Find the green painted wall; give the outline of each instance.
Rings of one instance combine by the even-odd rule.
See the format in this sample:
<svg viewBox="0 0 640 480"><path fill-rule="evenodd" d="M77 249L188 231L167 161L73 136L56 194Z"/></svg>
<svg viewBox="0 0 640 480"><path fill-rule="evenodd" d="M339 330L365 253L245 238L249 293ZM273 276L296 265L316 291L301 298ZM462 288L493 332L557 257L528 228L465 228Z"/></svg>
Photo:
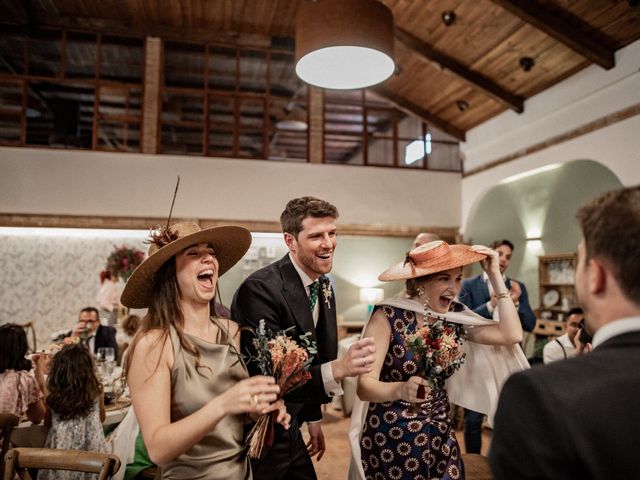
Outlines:
<svg viewBox="0 0 640 480"><path fill-rule="evenodd" d="M465 232L466 241L476 244L488 244L497 239L509 239L516 247L507 274L524 282L528 290L532 307L538 307L538 255L575 252L582 236L575 215L580 206L602 192L622 187L621 182L606 166L590 160L578 160L522 178L496 185L480 198L473 210ZM540 237L541 241L526 241L528 237ZM480 273L479 267L473 267L472 274Z"/></svg>

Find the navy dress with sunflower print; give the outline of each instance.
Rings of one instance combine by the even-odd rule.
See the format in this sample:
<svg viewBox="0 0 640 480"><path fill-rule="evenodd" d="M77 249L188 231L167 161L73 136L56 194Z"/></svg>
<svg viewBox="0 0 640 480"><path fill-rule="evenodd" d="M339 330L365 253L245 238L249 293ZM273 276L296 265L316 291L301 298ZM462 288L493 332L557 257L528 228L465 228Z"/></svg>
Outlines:
<svg viewBox="0 0 640 480"><path fill-rule="evenodd" d="M445 369L441 375L435 379L435 387L422 404L413 404L403 401L379 403L370 403L361 435L361 459L366 480L407 479L421 480L432 479L464 479L464 470L457 441L455 437L449 412L449 401L444 385L445 381L456 369ZM406 348L403 336L406 330L413 333L416 328L415 312L384 305L380 307L388 319L391 329L390 343L380 375L380 382L404 382L418 373L412 352ZM461 338L464 334L463 326L448 322Z"/></svg>

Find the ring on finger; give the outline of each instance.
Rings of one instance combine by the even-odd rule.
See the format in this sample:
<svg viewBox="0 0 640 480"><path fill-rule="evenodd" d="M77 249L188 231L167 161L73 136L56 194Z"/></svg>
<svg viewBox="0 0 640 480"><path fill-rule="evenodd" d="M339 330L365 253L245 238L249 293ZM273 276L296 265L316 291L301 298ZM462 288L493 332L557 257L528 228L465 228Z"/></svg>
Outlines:
<svg viewBox="0 0 640 480"><path fill-rule="evenodd" d="M255 394L251 396L250 401L252 407L256 407L258 405L259 401L259 399L257 394Z"/></svg>

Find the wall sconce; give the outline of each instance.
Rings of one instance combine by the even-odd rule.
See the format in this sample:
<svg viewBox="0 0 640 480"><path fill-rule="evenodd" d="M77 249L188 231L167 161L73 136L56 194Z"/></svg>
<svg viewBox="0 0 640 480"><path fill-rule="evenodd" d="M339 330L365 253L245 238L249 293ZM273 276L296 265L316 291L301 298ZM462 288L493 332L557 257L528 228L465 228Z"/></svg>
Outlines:
<svg viewBox="0 0 640 480"><path fill-rule="evenodd" d="M319 87L333 89L358 89L377 84L391 76L395 68L393 57L394 34L393 17L391 10L382 3L375 0L322 0L315 2L301 2L296 18L295 37L296 74L305 82Z"/></svg>
<svg viewBox="0 0 640 480"><path fill-rule="evenodd" d="M384 288L360 288L360 302L368 304L367 315L367 320L371 314L374 305L380 302L384 299Z"/></svg>

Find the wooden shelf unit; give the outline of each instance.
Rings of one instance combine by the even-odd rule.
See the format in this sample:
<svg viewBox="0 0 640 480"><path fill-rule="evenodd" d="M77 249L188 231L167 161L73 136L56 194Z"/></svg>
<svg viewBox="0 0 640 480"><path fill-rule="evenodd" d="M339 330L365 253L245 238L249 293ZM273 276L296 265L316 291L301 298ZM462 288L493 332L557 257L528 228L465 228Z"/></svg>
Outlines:
<svg viewBox="0 0 640 480"><path fill-rule="evenodd" d="M569 310L577 305L577 301L575 293L574 276L577 260L576 254L572 253L564 253L539 256L539 297L540 305L536 312L539 319L555 321L564 321ZM555 304L546 306L544 302L545 295L553 290L557 291L559 296L558 300Z"/></svg>

